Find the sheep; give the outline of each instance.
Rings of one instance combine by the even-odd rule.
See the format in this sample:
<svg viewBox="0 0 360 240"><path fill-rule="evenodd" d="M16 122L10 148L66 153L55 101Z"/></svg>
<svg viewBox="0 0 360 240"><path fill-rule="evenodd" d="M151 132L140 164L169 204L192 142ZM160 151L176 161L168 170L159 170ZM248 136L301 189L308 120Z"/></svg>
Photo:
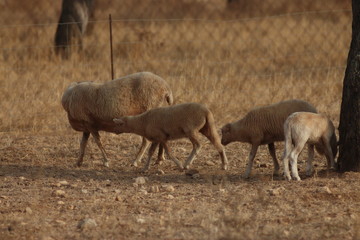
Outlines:
<svg viewBox="0 0 360 240"><path fill-rule="evenodd" d="M284 126L285 140L285 147L283 163L284 167L284 175L287 180L292 180L289 171L289 158L290 161L293 178L299 181L301 180L298 174L297 163L297 159L303 148L306 143L308 144L308 157L306 171L306 175L310 176L313 171L312 161L314 156L314 145L318 153L326 156L328 169L331 164L331 168L335 168L335 159L337 152L337 140L335 132L335 128L331 120L325 116L321 114L301 112L297 112L290 115L285 122Z"/></svg>
<svg viewBox="0 0 360 240"><path fill-rule="evenodd" d="M162 144L169 158L181 169L188 169L201 147L201 145L199 141L200 133L207 137L219 153L222 163L222 167L225 171L227 169L228 161L225 153L224 148L220 142L220 137L217 132L213 115L209 109L202 105L197 103L185 103L171 106L152 109L136 116L127 116L113 120L117 124L116 131L119 133L134 133L142 136L150 140L152 144L149 150L147 162L143 170L143 171L147 171L149 168L151 156L159 143ZM186 161L184 166L174 157L173 157L167 144L168 139L169 140L181 139L179 138L187 138L193 143L193 149Z"/></svg>
<svg viewBox="0 0 360 240"><path fill-rule="evenodd" d="M62 105L67 113L68 119L70 124L74 130L83 132L82 139L80 145L80 154L76 165L81 167L88 139L91 134L102 153L104 166L109 167L106 153L101 143L100 138L99 131L115 132L113 119L127 115L133 115L138 114L155 107L164 106L173 104L173 97L172 92L167 82L160 77L150 72L139 72L114 80L103 83L86 82L72 83L65 91L62 97ZM131 164L137 167L137 162L141 159L143 155L150 143L144 137L142 143L136 158ZM163 157L162 146L160 146L159 152L158 163Z"/></svg>
<svg viewBox="0 0 360 240"><path fill-rule="evenodd" d="M269 152L273 160L274 166L274 175L278 175L280 167L276 158L274 141L275 142L284 140L284 133L283 126L286 119L292 112L312 112L316 113L317 111L314 106L304 101L294 99L296 100L289 100L280 102L270 105L256 108L247 113L245 117L235 122L224 125L221 130L222 132L222 137L221 144L226 145L235 141L250 143L252 146L248 158L248 163L244 177L249 178L253 163L258 147L267 143Z"/></svg>

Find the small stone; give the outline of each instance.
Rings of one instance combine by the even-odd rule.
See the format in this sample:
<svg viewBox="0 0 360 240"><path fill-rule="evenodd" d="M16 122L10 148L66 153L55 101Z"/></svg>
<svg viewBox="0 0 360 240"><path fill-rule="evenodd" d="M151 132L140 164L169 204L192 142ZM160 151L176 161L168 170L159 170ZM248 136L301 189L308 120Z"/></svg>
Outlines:
<svg viewBox="0 0 360 240"><path fill-rule="evenodd" d="M114 192L118 194L121 193L121 190L117 189L115 189Z"/></svg>
<svg viewBox="0 0 360 240"><path fill-rule="evenodd" d="M30 207L26 207L25 211L27 212L25 213L32 214L33 213L32 209Z"/></svg>
<svg viewBox="0 0 360 240"><path fill-rule="evenodd" d="M139 218L135 221L137 221L137 223L144 224L145 223L145 219L141 218Z"/></svg>
<svg viewBox="0 0 360 240"><path fill-rule="evenodd" d="M165 191L170 192L174 192L175 190L175 188L171 185L164 185L163 187Z"/></svg>
<svg viewBox="0 0 360 240"><path fill-rule="evenodd" d="M61 190L55 190L53 193L54 196L59 197L65 197L66 195L65 191Z"/></svg>
<svg viewBox="0 0 360 240"><path fill-rule="evenodd" d="M81 189L81 192L85 194L87 194L89 192L85 189Z"/></svg>
<svg viewBox="0 0 360 240"><path fill-rule="evenodd" d="M210 166L214 166L216 164L212 161L206 161L206 163L205 161L206 165Z"/></svg>
<svg viewBox="0 0 360 240"><path fill-rule="evenodd" d="M21 176L18 178L22 181L26 179L25 177Z"/></svg>
<svg viewBox="0 0 360 240"><path fill-rule="evenodd" d="M115 199L115 201L121 201L123 199L119 196L116 196Z"/></svg>
<svg viewBox="0 0 360 240"><path fill-rule="evenodd" d="M172 200L175 198L173 195L170 194L166 196L167 199Z"/></svg>
<svg viewBox="0 0 360 240"><path fill-rule="evenodd" d="M151 186L150 188L150 192L153 193L158 193L159 191L159 187L157 186Z"/></svg>
<svg viewBox="0 0 360 240"><path fill-rule="evenodd" d="M142 185L146 183L146 178L144 177L138 177L135 179L135 183L139 185Z"/></svg>
<svg viewBox="0 0 360 240"><path fill-rule="evenodd" d="M67 186L70 184L65 180L57 182L61 185L59 186Z"/></svg>
<svg viewBox="0 0 360 240"><path fill-rule="evenodd" d="M192 175L192 178L195 179L200 179L201 177L199 173Z"/></svg>
<svg viewBox="0 0 360 240"><path fill-rule="evenodd" d="M284 187L277 187L279 188L269 189L268 192L271 196L277 196L281 194L285 189Z"/></svg>
<svg viewBox="0 0 360 240"><path fill-rule="evenodd" d="M96 221L93 219L89 218L85 218L85 219L80 220L77 226L78 228L84 230L82 229L87 229L96 227L97 225Z"/></svg>
<svg viewBox="0 0 360 240"><path fill-rule="evenodd" d="M159 169L156 171L156 175L164 175L165 173L163 170Z"/></svg>
<svg viewBox="0 0 360 240"><path fill-rule="evenodd" d="M66 204L62 201L58 201L57 204L59 205L63 205Z"/></svg>
<svg viewBox="0 0 360 240"><path fill-rule="evenodd" d="M61 226L66 225L66 222L61 220L55 220L55 224L56 223L59 225L63 225Z"/></svg>
<svg viewBox="0 0 360 240"><path fill-rule="evenodd" d="M268 166L268 164L266 163L263 163L259 164L259 167L262 168L267 168Z"/></svg>
<svg viewBox="0 0 360 240"><path fill-rule="evenodd" d="M320 187L318 190L318 192L326 193L331 194L332 193L329 187L325 186L324 187Z"/></svg>
<svg viewBox="0 0 360 240"><path fill-rule="evenodd" d="M139 192L145 195L149 194L148 193L145 189L141 188L140 190L139 188Z"/></svg>

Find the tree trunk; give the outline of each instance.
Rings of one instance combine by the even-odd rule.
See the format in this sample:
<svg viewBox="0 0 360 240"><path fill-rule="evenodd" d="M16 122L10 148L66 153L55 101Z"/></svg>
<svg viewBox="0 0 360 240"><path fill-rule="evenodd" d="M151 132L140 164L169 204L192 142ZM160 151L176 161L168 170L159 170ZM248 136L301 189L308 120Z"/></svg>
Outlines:
<svg viewBox="0 0 360 240"><path fill-rule="evenodd" d="M338 169L341 171L360 171L360 1L356 0L352 0L353 21L352 24L352 39L347 62L347 66L343 86L343 92L340 116L339 133L339 148Z"/></svg>

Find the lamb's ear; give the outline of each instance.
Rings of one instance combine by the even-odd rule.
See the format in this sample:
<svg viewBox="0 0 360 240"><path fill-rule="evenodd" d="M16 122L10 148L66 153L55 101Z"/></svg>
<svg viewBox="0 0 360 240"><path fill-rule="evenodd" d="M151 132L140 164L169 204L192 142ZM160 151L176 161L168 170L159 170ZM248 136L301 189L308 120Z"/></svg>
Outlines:
<svg viewBox="0 0 360 240"><path fill-rule="evenodd" d="M114 123L121 125L123 125L125 123L123 119L119 118L115 118L113 119Z"/></svg>

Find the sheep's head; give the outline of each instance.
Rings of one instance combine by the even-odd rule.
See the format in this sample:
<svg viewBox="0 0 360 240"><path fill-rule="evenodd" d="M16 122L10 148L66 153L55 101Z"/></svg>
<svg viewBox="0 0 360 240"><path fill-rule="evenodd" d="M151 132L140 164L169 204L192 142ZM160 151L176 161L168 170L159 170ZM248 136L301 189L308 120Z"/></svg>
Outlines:
<svg viewBox="0 0 360 240"><path fill-rule="evenodd" d="M231 124L227 124L221 128L222 135L221 142L223 145L227 145L228 144L231 142L232 142L232 128Z"/></svg>
<svg viewBox="0 0 360 240"><path fill-rule="evenodd" d="M127 122L126 117L122 117L120 118L114 118L113 121L116 125L114 129L115 133L118 134L122 133L127 132L127 124L126 124Z"/></svg>

